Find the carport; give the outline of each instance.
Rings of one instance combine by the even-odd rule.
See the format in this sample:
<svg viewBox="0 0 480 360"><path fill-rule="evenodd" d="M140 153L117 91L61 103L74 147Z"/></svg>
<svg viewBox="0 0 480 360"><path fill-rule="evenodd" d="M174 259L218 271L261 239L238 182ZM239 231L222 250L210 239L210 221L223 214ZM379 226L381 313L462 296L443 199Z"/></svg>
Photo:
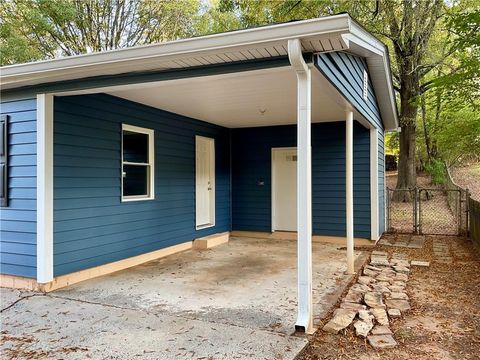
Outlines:
<svg viewBox="0 0 480 360"><path fill-rule="evenodd" d="M284 278L289 294L274 294L292 304L297 310L296 322L285 313L277 316L309 334L313 331L314 302L315 282L313 274L341 278L343 272L354 274L354 237L376 242L383 230L383 149L380 144L385 128L396 128L396 113L385 46L350 19L348 14L297 22L142 47L10 67L4 70L4 89L30 86L37 99L37 124L38 160L36 225L36 279L39 284L56 284L64 277L115 262L128 261L132 257L150 254L165 248L186 249L194 238L240 231L295 234L296 249L291 248L291 242L267 240L235 240L210 252L218 255L230 247L251 254L225 263L215 271L205 268L197 274L203 277L227 274L236 266L235 261L248 262L265 245L263 256L274 258L283 245L290 247L280 262L286 261L289 269L296 268L297 276ZM341 263L325 268L320 244L316 259L312 252L312 235L334 237L347 248ZM140 190L127 181L134 172L144 174L145 186ZM282 154L284 173L277 174L276 150L294 151ZM266 280L252 279L246 286L271 279L266 265L258 273ZM182 253L159 261L181 260L183 256L207 256ZM263 284L245 293L271 289L271 285ZM189 306L195 308L194 299L195 292L191 292ZM165 271L148 263L144 269ZM151 281L167 281L163 273ZM141 141L141 146L128 147L131 141ZM14 90L9 99L13 103L18 95ZM103 282L125 273L98 280ZM129 270L128 278L140 270ZM95 292L90 285L88 292L94 297ZM291 294L292 279L297 284ZM7 216L16 216L13 209ZM221 297L211 297L221 303Z"/></svg>

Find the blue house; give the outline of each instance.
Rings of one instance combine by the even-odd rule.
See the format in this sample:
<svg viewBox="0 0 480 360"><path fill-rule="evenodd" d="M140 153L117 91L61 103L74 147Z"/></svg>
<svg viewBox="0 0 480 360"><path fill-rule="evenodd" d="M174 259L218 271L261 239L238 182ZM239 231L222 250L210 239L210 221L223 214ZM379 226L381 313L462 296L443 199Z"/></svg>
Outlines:
<svg viewBox="0 0 480 360"><path fill-rule="evenodd" d="M158 44L10 66L1 67L1 133L0 140L1 264L2 284L12 286L40 286L46 291L193 247L193 240L227 241L229 234L298 237L298 327L308 332L311 326L311 238L329 241L337 240L347 245L347 270L353 272L353 245L377 241L385 229L384 131L398 128L398 120L386 46L344 14L328 17L273 25Z"/></svg>

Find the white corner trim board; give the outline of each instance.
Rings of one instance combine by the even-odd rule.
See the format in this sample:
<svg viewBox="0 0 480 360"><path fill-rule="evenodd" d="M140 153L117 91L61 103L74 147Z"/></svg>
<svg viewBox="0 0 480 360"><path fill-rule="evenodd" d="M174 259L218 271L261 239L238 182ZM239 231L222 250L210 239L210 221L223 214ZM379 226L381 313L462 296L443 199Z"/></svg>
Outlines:
<svg viewBox="0 0 480 360"><path fill-rule="evenodd" d="M47 283L53 280L53 108L54 104L52 95L48 94L38 94L37 97L37 220L37 283Z"/></svg>
<svg viewBox="0 0 480 360"><path fill-rule="evenodd" d="M354 225L353 190L353 111L349 108L346 112L346 172L345 170L346 178L346 225L347 247L347 274L354 274Z"/></svg>
<svg viewBox="0 0 480 360"><path fill-rule="evenodd" d="M298 230L297 253L298 287L298 312L296 324L296 329L308 333L313 333L312 269L312 229L311 154L311 70L303 59L301 43L299 39L288 40L288 55L290 63L297 76L297 226Z"/></svg>
<svg viewBox="0 0 480 360"><path fill-rule="evenodd" d="M371 128L370 131L370 192L371 214L371 240L378 241L379 237L379 195L378 172L378 149L378 130L375 128Z"/></svg>

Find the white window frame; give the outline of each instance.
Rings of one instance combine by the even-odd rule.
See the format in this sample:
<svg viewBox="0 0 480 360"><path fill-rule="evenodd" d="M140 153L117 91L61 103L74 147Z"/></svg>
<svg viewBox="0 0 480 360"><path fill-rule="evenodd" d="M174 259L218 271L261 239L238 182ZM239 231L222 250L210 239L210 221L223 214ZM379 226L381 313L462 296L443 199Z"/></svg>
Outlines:
<svg viewBox="0 0 480 360"><path fill-rule="evenodd" d="M154 182L155 178L154 158L155 154L154 139L154 130L126 124L122 124L121 141L121 201L124 202L152 200L155 198L155 186ZM149 167L149 174L148 195L136 195L124 196L123 189L124 173L123 171L124 165L130 165L145 166ZM123 154L123 135L124 131L127 131L144 134L148 135L148 163L144 163L128 162L124 161Z"/></svg>

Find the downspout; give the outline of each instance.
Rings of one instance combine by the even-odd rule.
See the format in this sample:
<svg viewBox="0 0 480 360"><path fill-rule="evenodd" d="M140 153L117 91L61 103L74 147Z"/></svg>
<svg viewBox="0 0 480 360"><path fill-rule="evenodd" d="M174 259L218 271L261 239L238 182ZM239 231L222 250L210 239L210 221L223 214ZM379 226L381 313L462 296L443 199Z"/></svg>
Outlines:
<svg viewBox="0 0 480 360"><path fill-rule="evenodd" d="M301 42L299 39L288 40L288 54L290 63L297 76L297 188L297 260L298 282L298 312L295 330L313 334L312 275L312 216L311 167L311 71L303 58Z"/></svg>

